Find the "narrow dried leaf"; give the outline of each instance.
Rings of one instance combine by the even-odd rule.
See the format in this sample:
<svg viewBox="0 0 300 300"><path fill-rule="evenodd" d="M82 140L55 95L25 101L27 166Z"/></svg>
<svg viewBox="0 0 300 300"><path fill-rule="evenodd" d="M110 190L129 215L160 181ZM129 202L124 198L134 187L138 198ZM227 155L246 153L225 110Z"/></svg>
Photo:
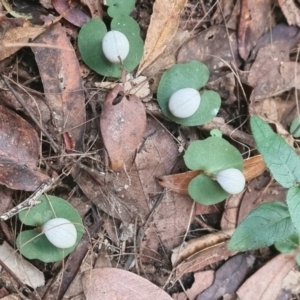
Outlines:
<svg viewBox="0 0 300 300"><path fill-rule="evenodd" d="M36 288L45 284L44 274L29 262L23 259L23 257L8 244L4 240L4 243L0 247L0 256L2 261L5 265L10 271L15 276L23 283L28 285L35 289Z"/></svg>
<svg viewBox="0 0 300 300"><path fill-rule="evenodd" d="M176 267L176 279L179 279L183 275L190 272L194 272L203 268L213 263L226 259L230 256L234 255L236 252L231 251L227 249L227 242L223 242L204 249L198 252L191 256Z"/></svg>
<svg viewBox="0 0 300 300"><path fill-rule="evenodd" d="M299 8L293 0L278 0L278 3L289 25L294 25L299 27L300 25L300 13Z"/></svg>
<svg viewBox="0 0 300 300"><path fill-rule="evenodd" d="M85 295L87 300L101 299L102 300L110 300L114 299L123 300L138 300L142 299L149 300L157 299L162 300L170 300L172 299L167 293L149 281L131 272L115 268L103 268L101 269L96 269L90 270L84 273L82 281Z"/></svg>
<svg viewBox="0 0 300 300"><path fill-rule="evenodd" d="M116 171L121 169L129 163L133 162L132 157L133 159L134 152L141 141L146 127L146 116L145 109L139 98L134 95L123 96L124 87L118 84L107 96L102 111L100 121L100 126L102 135L106 149L110 158L111 166L112 170ZM118 99L121 100L118 104L114 104Z"/></svg>
<svg viewBox="0 0 300 300"><path fill-rule="evenodd" d="M0 183L5 185L10 188L15 189L29 191L35 191L41 183L49 178L48 176L40 172L36 167L39 154L40 145L37 133L27 122L14 112L0 105L0 170L1 168L0 177Z"/></svg>
<svg viewBox="0 0 300 300"><path fill-rule="evenodd" d="M242 3L241 10L238 32L239 50L240 56L245 60L247 59L249 54L252 49L256 44L258 39L264 34L270 25L271 11L271 0L260 0L256 1L247 0L240 2Z"/></svg>
<svg viewBox="0 0 300 300"><path fill-rule="evenodd" d="M175 249L173 249L173 254L171 259L173 263L174 266L176 266L186 259L187 259L197 253L204 249L208 248L217 244L225 241L229 239L230 235L227 234L222 232L218 232L216 233L209 234L196 238L195 238L185 243L184 246L180 246ZM176 249L178 248L181 252L177 253Z"/></svg>
<svg viewBox="0 0 300 300"><path fill-rule="evenodd" d="M251 180L257 177L263 173L266 169L266 166L263 159L261 155L258 155L254 156L244 160L244 168L243 173L246 179L247 180Z"/></svg>
<svg viewBox="0 0 300 300"><path fill-rule="evenodd" d="M138 73L140 73L153 63L164 50L169 42L170 42L175 35L178 27L179 22L180 14L186 4L187 0L156 0L153 7L153 12L147 34L144 51L144 55L141 62L139 66Z"/></svg>
<svg viewBox="0 0 300 300"><path fill-rule="evenodd" d="M188 172L170 175L164 176L158 178L158 183L163 187L174 192L181 194L187 195L188 193L188 185L190 181L201 173L201 171L188 171Z"/></svg>
<svg viewBox="0 0 300 300"><path fill-rule="evenodd" d="M85 131L85 102L78 60L74 50L64 30L60 24L55 24L35 40L36 43L51 45L59 45L62 49L53 49L45 47L33 47L32 49L35 55L36 61L38 65L44 88L45 96L51 108L53 121L59 134L65 134L66 142L68 146L72 140L73 149L80 149Z"/></svg>

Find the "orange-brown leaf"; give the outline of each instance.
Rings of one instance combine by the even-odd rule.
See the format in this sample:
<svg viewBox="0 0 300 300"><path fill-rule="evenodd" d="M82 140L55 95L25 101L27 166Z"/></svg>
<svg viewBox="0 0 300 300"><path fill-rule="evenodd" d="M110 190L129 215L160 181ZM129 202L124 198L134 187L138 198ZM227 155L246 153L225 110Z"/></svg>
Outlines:
<svg viewBox="0 0 300 300"><path fill-rule="evenodd" d="M167 45L172 39L175 36L179 22L180 14L186 4L187 0L156 0L153 7L153 12L150 23L147 33L147 37L145 42L144 55L140 64L138 72L140 73L153 63L158 56L163 52Z"/></svg>
<svg viewBox="0 0 300 300"><path fill-rule="evenodd" d="M244 168L243 173L246 179L247 180L251 180L257 177L263 173L266 169L266 166L263 159L261 155L258 155L254 156L244 160Z"/></svg>

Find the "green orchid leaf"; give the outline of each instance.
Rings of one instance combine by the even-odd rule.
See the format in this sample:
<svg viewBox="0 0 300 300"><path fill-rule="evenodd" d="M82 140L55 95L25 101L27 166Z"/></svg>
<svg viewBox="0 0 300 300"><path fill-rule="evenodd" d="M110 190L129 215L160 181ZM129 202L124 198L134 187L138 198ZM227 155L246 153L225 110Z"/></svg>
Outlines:
<svg viewBox="0 0 300 300"><path fill-rule="evenodd" d="M185 88L192 88L198 90L205 85L209 77L209 70L203 63L196 61L191 61L184 64L178 64L165 71L159 83L157 94L158 102L162 110L163 114L173 121L186 126L195 126L204 124L212 120L216 115L219 110L221 103L221 99L218 93L211 91L204 91L201 95L201 102L198 109L191 117L185 118L178 118L171 114L168 107L169 100L174 93L179 90Z"/></svg>
<svg viewBox="0 0 300 300"><path fill-rule="evenodd" d="M188 186L188 192L191 198L195 201L205 205L209 205L216 204L222 201L227 198L229 194L223 190L221 186L218 183L207 176L203 174L201 174L192 179Z"/></svg>
<svg viewBox="0 0 300 300"><path fill-rule="evenodd" d="M23 224L37 227L36 229L24 231L19 234L16 241L17 246L23 256L29 259L38 259L44 262L54 262L60 260L72 252L80 241L84 233L84 230L81 218L75 208L62 198L51 196L41 196L39 199L41 203L29 209L20 212L19 217ZM40 228L44 223L53 218L63 218L68 220L74 224L77 232L77 237L76 244L70 248L62 249L57 248L49 242L45 235L40 232Z"/></svg>
<svg viewBox="0 0 300 300"><path fill-rule="evenodd" d="M184 158L185 163L188 168L192 170L202 170L212 174L216 174L221 171L230 168L235 168L241 171L243 170L243 160L242 156L238 150L228 142L224 139L219 137L209 137L208 139L202 140L192 142L186 151Z"/></svg>
<svg viewBox="0 0 300 300"><path fill-rule="evenodd" d="M110 17L113 18L117 17L119 15L129 15L132 11L134 8L135 4L135 0L125 0L127 1L121 0L106 0L106 4L109 6L107 12Z"/></svg>
<svg viewBox="0 0 300 300"><path fill-rule="evenodd" d="M83 60L92 70L104 76L115 77L117 78L121 76L122 71L122 67L120 63L112 63L106 59L102 49L102 42L107 30L103 21L98 19L93 19L82 26L78 36L78 47ZM130 46L129 53L123 63L125 71L130 72L136 68L141 59L143 52L143 42L140 36L140 30L138 25L134 19L125 15L119 15L111 21L111 30L116 30L122 32L127 37Z"/></svg>

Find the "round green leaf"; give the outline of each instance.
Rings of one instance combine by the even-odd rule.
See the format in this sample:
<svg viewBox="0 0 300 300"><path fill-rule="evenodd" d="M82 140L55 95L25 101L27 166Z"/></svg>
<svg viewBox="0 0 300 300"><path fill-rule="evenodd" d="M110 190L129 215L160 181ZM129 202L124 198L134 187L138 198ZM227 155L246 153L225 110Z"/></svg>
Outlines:
<svg viewBox="0 0 300 300"><path fill-rule="evenodd" d="M125 15L129 15L132 11L134 7L135 3L135 0L125 0L127 1L121 0L106 0L106 4L109 6L107 11L108 15L112 18L116 17L117 15L121 15L121 14Z"/></svg>
<svg viewBox="0 0 300 300"><path fill-rule="evenodd" d="M173 121L186 126L195 126L204 124L212 120L216 116L221 104L221 99L218 93L211 91L204 91L201 95L201 102L197 111L190 118L178 118L172 115L168 107L170 97L177 91L184 88L193 88L198 90L205 85L209 77L209 70L203 63L196 61L191 61L187 63L175 65L166 71L164 73L159 84L157 94L158 102L165 116L166 116Z"/></svg>
<svg viewBox="0 0 300 300"><path fill-rule="evenodd" d="M49 242L45 235L39 232L39 228L22 232L18 235L16 242L17 246L21 253L23 255L29 259L38 259L44 262L50 262L59 261L73 251L78 243L81 239L84 233L84 230L81 218L75 208L66 201L64 199L53 196L41 196L39 199L42 203L27 210L20 212L19 215L20 220L25 224L31 226L40 226L47 221L53 218L65 218L73 223L77 232L77 240L75 245L69 248L63 249L57 248Z"/></svg>
<svg viewBox="0 0 300 300"><path fill-rule="evenodd" d="M84 24L81 29L78 36L78 45L81 56L83 60L91 69L100 74L104 75L101 70L106 73L113 73L117 72L116 66L108 61L105 57L102 50L102 41L107 31L106 27L103 21L98 19L92 19ZM109 70L105 72L106 68Z"/></svg>
<svg viewBox="0 0 300 300"><path fill-rule="evenodd" d="M218 129L213 129L210 131L210 135L216 137L222 138L222 132Z"/></svg>
<svg viewBox="0 0 300 300"><path fill-rule="evenodd" d="M230 168L235 168L243 171L243 160L242 156L238 150L223 138L215 137L209 137L208 139L202 140L192 142L186 151L184 158L185 163L188 168L192 170L202 170L212 174L216 174L221 171Z"/></svg>
<svg viewBox="0 0 300 300"><path fill-rule="evenodd" d="M124 63L125 70L129 72L135 69L139 63L143 55L143 41L140 36L140 29L138 24L132 17L124 15L119 15L113 19L111 23L111 30L116 30L122 32L127 38L129 42L130 46L129 54L123 63Z"/></svg>
<svg viewBox="0 0 300 300"><path fill-rule="evenodd" d="M299 117L296 117L293 121L290 127L290 132L294 137L299 138L300 136L300 122Z"/></svg>
<svg viewBox="0 0 300 300"><path fill-rule="evenodd" d="M218 183L207 176L203 174L201 174L196 177L192 179L188 186L188 192L192 199L202 204L209 205L216 204L222 201L228 197L229 195L228 193L224 191Z"/></svg>
<svg viewBox="0 0 300 300"><path fill-rule="evenodd" d="M92 19L83 26L80 31L78 37L78 45L83 61L94 71L104 76L115 77L121 77L122 67L120 63L112 63L105 58L102 48L102 41L107 31L104 22L98 19ZM133 18L125 15L119 15L111 21L111 29L122 32L128 39L130 46L129 54L123 63L126 71L130 72L137 66L141 59L143 52L143 42L140 36L139 26Z"/></svg>

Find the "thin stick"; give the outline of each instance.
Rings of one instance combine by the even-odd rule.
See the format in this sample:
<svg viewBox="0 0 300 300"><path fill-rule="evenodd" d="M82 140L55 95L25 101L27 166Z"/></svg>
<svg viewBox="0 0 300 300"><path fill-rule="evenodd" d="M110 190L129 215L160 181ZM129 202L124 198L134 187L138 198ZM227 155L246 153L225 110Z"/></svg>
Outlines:
<svg viewBox="0 0 300 300"><path fill-rule="evenodd" d="M0 221L4 221L12 217L21 211L41 203L38 199L52 184L54 182L54 178L51 178L41 184L39 188L28 198L24 201L7 212L0 216Z"/></svg>
<svg viewBox="0 0 300 300"><path fill-rule="evenodd" d="M17 100L23 107L27 113L48 139L54 149L54 151L60 153L60 148L49 134L44 128L38 121L30 111L27 107L25 102L23 100L17 93L10 84L5 76L1 74L1 77L9 89L15 97Z"/></svg>

